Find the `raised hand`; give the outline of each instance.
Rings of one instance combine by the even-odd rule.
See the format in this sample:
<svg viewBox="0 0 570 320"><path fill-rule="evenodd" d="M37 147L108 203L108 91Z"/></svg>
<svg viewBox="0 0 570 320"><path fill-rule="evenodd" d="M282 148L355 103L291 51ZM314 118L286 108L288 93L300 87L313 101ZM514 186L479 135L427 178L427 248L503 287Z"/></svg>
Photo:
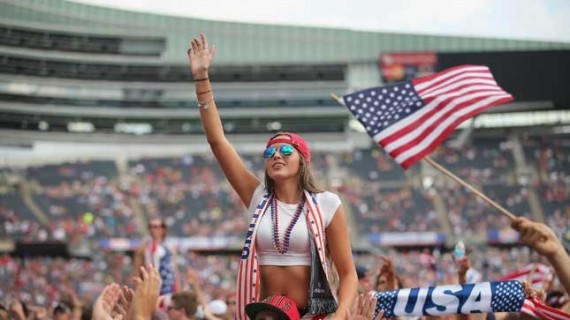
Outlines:
<svg viewBox="0 0 570 320"><path fill-rule="evenodd" d="M397 288L397 280L396 273L395 271L393 262L389 257L381 256L381 258L384 262L379 271L379 277L383 276L386 280L388 287L389 291Z"/></svg>
<svg viewBox="0 0 570 320"><path fill-rule="evenodd" d="M141 277L134 278L136 285L131 305L131 309L129 312L135 320L144 319L151 319L154 312L157 306L160 288L160 276L157 269L152 266L140 268L141 272Z"/></svg>
<svg viewBox="0 0 570 320"><path fill-rule="evenodd" d="M115 313L123 316L123 319L128 320L132 319L132 314L130 313L131 309L131 305L134 295L134 291L126 286L123 286L120 297L120 304L118 303L114 309Z"/></svg>
<svg viewBox="0 0 570 320"><path fill-rule="evenodd" d="M197 38L193 38L191 42L191 47L188 51L188 57L190 62L191 70L193 76L195 80L197 79L208 78L208 71L212 61L215 54L215 46L209 47L206 36L203 32L200 34L201 42Z"/></svg>
<svg viewBox="0 0 570 320"><path fill-rule="evenodd" d="M115 283L107 285L97 299L93 307L93 313L92 320L122 320L124 316L114 314L114 310L117 304L119 298L121 294L121 290L119 285Z"/></svg>
<svg viewBox="0 0 570 320"><path fill-rule="evenodd" d="M197 285L199 285L199 281L200 281L198 273L194 270L190 268L189 268L186 273L186 281L189 285L193 287Z"/></svg>
<svg viewBox="0 0 570 320"><path fill-rule="evenodd" d="M80 320L81 319L83 303L82 302L77 295L75 291L72 286L69 286L65 291L65 292L68 297L71 304L72 310L72 319L76 320Z"/></svg>
<svg viewBox="0 0 570 320"><path fill-rule="evenodd" d="M348 313L347 319L356 320L373 320L378 317L374 317L375 310L377 302L377 298L371 295L367 294L360 294L354 301ZM378 316L382 319L383 312L382 310Z"/></svg>
<svg viewBox="0 0 570 320"><path fill-rule="evenodd" d="M470 255L472 251L471 248L467 248L464 258L458 259L454 256L456 255L452 255L452 258L456 264L458 268L457 275L458 273L458 280L459 284L463 284L467 283L467 273L468 271L471 267Z"/></svg>
<svg viewBox="0 0 570 320"><path fill-rule="evenodd" d="M14 298L11 303L9 308L11 313L12 313L17 320L25 320L25 316L23 306L19 299Z"/></svg>
<svg viewBox="0 0 570 320"><path fill-rule="evenodd" d="M532 248L540 254L547 257L552 256L564 250L562 244L552 230L544 224L535 222L523 217L518 217L513 220L511 227L520 233L520 240L526 245Z"/></svg>

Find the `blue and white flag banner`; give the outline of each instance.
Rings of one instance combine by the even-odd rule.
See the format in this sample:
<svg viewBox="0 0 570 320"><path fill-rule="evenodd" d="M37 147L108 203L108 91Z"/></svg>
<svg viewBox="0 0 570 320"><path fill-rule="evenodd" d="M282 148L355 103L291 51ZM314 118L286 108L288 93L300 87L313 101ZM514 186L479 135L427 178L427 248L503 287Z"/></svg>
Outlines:
<svg viewBox="0 0 570 320"><path fill-rule="evenodd" d="M522 283L518 281L505 281L501 282L488 282L459 285L446 285L422 288L412 288L388 291L376 292L374 296L378 299L375 315L384 309L384 317L415 316L437 316L447 314L463 314L497 312L520 312L526 298Z"/></svg>

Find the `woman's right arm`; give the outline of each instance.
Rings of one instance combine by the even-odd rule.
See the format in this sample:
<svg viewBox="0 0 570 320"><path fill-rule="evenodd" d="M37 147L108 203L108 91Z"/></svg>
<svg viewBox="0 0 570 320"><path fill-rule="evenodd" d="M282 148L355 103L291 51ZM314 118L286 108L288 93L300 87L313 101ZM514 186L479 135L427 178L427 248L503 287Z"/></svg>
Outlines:
<svg viewBox="0 0 570 320"><path fill-rule="evenodd" d="M225 136L221 120L215 103L211 85L209 79L208 71L215 53L215 48L209 48L205 34L200 33L201 41L194 37L191 43L192 48L188 53L188 57L190 61L192 74L194 79L197 98L198 99L200 115L207 140L213 153L221 167L226 177L244 204L249 206L254 192L260 182L253 173L249 171L233 146Z"/></svg>

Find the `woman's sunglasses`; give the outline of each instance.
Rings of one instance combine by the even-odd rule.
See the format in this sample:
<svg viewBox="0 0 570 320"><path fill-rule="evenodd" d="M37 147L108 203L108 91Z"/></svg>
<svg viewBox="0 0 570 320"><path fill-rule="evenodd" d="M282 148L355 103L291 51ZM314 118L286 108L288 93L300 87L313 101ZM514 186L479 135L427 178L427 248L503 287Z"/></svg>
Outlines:
<svg viewBox="0 0 570 320"><path fill-rule="evenodd" d="M285 144L278 147L271 146L266 148L263 154L263 159L267 160L273 157L277 151L278 150L281 155L287 157L291 156L292 155L294 151L294 147L293 146L288 144Z"/></svg>

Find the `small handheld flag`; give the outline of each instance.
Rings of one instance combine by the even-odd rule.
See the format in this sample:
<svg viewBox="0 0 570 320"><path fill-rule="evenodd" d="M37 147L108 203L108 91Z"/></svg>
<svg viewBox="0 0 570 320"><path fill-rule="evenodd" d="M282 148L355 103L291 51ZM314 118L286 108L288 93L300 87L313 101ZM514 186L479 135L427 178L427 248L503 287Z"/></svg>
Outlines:
<svg viewBox="0 0 570 320"><path fill-rule="evenodd" d="M555 276L553 270L548 266L540 263L531 263L499 279L499 281L517 280L522 281L527 281L531 284L533 288L541 290L545 290L548 285L553 281Z"/></svg>

